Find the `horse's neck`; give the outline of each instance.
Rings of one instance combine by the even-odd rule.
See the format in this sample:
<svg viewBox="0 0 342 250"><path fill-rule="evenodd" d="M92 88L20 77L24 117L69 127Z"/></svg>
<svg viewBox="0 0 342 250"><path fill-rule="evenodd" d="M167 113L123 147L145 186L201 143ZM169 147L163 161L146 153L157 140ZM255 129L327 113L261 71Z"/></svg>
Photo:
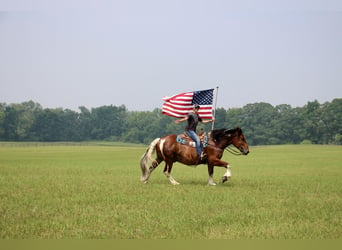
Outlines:
<svg viewBox="0 0 342 250"><path fill-rule="evenodd" d="M227 141L222 140L221 145L222 143L222 149L224 149L228 147L228 146L232 144L231 141L232 140L225 140Z"/></svg>
<svg viewBox="0 0 342 250"><path fill-rule="evenodd" d="M217 148L219 148L223 150L231 144L232 144L231 141L232 140L218 140L220 141L213 140L211 139Z"/></svg>
<svg viewBox="0 0 342 250"><path fill-rule="evenodd" d="M216 147L221 149L223 150L228 147L228 146L232 144L232 137L228 138L227 137L219 139L220 140L213 140L212 136L211 138L211 133L212 131L209 132L209 137L211 141L215 144Z"/></svg>

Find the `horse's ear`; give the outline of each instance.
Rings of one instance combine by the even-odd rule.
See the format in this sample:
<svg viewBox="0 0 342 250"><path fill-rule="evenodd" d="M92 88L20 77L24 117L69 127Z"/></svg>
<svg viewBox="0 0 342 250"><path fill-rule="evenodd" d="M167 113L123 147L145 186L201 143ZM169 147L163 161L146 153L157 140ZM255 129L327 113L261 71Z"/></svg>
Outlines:
<svg viewBox="0 0 342 250"><path fill-rule="evenodd" d="M242 133L242 129L238 126L237 128L236 126L236 130L237 130L239 135L243 134Z"/></svg>
<svg viewBox="0 0 342 250"><path fill-rule="evenodd" d="M231 131L227 129L224 131L224 134L228 136L229 137L231 137Z"/></svg>

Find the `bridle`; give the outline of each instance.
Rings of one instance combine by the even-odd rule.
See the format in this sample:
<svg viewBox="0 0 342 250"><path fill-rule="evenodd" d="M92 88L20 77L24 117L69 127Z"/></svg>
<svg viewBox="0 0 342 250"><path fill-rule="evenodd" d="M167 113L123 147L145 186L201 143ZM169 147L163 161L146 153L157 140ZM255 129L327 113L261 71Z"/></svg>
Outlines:
<svg viewBox="0 0 342 250"><path fill-rule="evenodd" d="M231 144L232 145L230 145L227 147L223 149L230 153L237 156L243 155L241 151L238 150L235 146ZM215 145L214 145L210 143L208 143L208 146L210 146L222 151L224 150L220 148ZM215 141L214 139L213 141Z"/></svg>
<svg viewBox="0 0 342 250"><path fill-rule="evenodd" d="M226 151L232 154L237 156L242 155L243 155L240 150L239 152L235 146L233 146L229 145L229 146L225 148Z"/></svg>
<svg viewBox="0 0 342 250"><path fill-rule="evenodd" d="M237 156L243 155L234 145L230 145L224 149L225 150L230 153ZM208 143L208 146L210 146L222 151L223 151L223 149L220 148L215 145Z"/></svg>

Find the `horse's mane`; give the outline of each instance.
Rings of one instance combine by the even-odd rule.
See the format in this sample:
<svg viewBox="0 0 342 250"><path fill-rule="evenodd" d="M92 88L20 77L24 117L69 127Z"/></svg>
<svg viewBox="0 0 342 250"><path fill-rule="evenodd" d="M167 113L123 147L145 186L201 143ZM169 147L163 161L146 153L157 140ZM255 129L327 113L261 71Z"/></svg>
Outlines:
<svg viewBox="0 0 342 250"><path fill-rule="evenodd" d="M232 134L236 132L238 132L238 135L241 135L242 133L242 131L240 127L235 127L237 128L229 129L220 129L212 130L211 133L211 137L214 141L218 141L224 136L228 134Z"/></svg>
<svg viewBox="0 0 342 250"><path fill-rule="evenodd" d="M217 130L212 130L211 133L211 137L214 141L218 141L222 136L224 136L226 129L215 129Z"/></svg>

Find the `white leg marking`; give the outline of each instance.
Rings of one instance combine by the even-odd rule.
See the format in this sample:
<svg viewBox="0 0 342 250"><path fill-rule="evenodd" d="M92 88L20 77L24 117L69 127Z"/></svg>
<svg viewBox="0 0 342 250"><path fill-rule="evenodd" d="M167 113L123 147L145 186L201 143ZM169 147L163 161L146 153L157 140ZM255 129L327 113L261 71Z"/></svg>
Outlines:
<svg viewBox="0 0 342 250"><path fill-rule="evenodd" d="M228 164L226 168L226 173L223 175L222 180L223 183L230 180L231 176L231 168Z"/></svg>
<svg viewBox="0 0 342 250"><path fill-rule="evenodd" d="M179 183L171 176L168 177L168 178L171 183L171 184L175 185L179 185L181 183Z"/></svg>
<svg viewBox="0 0 342 250"><path fill-rule="evenodd" d="M226 176L228 178L232 177L231 176L231 169L230 165L227 165L226 169L226 173L223 175Z"/></svg>
<svg viewBox="0 0 342 250"><path fill-rule="evenodd" d="M211 186L216 186L217 185L214 181L212 176L209 176L209 178L208 185Z"/></svg>
<svg viewBox="0 0 342 250"><path fill-rule="evenodd" d="M171 183L171 184L175 185L179 185L180 183L177 182L169 173L165 172L164 173L167 178L168 178Z"/></svg>

